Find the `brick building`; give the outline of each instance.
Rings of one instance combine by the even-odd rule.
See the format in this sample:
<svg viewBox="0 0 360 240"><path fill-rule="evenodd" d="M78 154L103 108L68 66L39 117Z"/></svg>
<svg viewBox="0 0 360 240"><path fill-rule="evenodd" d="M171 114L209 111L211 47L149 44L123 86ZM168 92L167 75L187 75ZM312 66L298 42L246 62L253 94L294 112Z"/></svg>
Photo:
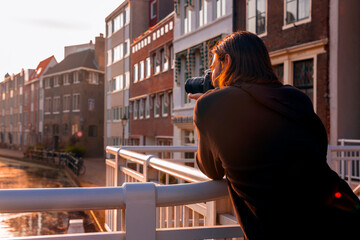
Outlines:
<svg viewBox="0 0 360 240"><path fill-rule="evenodd" d="M329 40L329 10L328 12L329 0L323 0L316 1L308 0L303 1L297 0L290 1L280 0L274 1L264 0L240 0L235 2L235 6L234 30L247 30L257 34L263 39L268 48L273 67L280 79L283 83L292 85L304 92L310 97L314 105L314 109L321 119L329 132L329 81L328 76L329 48L328 44Z"/></svg>
<svg viewBox="0 0 360 240"><path fill-rule="evenodd" d="M174 12L169 15L133 41L131 48L131 72L130 95L130 137L136 145L172 145L173 127L171 120L172 106L173 70L174 66L173 55L173 46Z"/></svg>
<svg viewBox="0 0 360 240"><path fill-rule="evenodd" d="M43 73L47 71L50 67L54 66L57 62L54 56L52 56L40 62L36 68L32 73L29 78L29 79L24 82L23 91L23 99L22 103L23 119L23 142L24 146L33 145L40 143L42 138L43 120L43 106L40 107L40 103L43 104L40 100L40 84L43 78Z"/></svg>
<svg viewBox="0 0 360 240"><path fill-rule="evenodd" d="M26 70L22 69L20 73L11 75L7 74L4 79L0 84L1 90L1 96L0 105L1 111L0 124L1 130L0 135L1 147L16 149L21 149L24 145L22 140L23 124L22 120L23 116L22 108L23 96L23 92L24 82L27 81L34 70L32 69L28 69Z"/></svg>
<svg viewBox="0 0 360 240"><path fill-rule="evenodd" d="M51 68L44 74L43 82L44 96L44 134L43 141L47 147L58 149L64 148L75 140L77 144L86 147L87 151L87 156L103 156L104 150L102 147L103 140L104 110L104 47L105 42L101 33L100 36L96 37L94 49L80 49L68 55L62 61ZM82 132L82 137L77 137L78 132Z"/></svg>

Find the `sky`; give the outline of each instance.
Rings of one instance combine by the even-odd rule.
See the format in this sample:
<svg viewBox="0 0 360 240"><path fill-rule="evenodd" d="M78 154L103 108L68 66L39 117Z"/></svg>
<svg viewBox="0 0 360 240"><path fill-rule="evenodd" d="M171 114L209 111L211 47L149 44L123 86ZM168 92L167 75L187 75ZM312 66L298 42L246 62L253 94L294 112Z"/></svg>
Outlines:
<svg viewBox="0 0 360 240"><path fill-rule="evenodd" d="M9 73L10 75L19 73L22 68L27 69L35 69L40 61L41 61L53 55L59 63L64 57L64 46L87 43L91 40L95 41L95 37L102 33L105 35L105 18L125 0L0 0L0 82L4 79L5 74Z"/></svg>

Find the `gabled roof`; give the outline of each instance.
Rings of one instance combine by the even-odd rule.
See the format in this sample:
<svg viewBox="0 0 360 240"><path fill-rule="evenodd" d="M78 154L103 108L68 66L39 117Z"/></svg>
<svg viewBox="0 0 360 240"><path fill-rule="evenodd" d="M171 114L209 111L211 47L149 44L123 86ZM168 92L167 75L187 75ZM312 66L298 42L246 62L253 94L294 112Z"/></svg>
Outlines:
<svg viewBox="0 0 360 240"><path fill-rule="evenodd" d="M94 50L90 49L74 53L67 56L64 60L52 67L48 69L48 71L44 74L47 75L65 71L82 67L98 70L99 70L98 64L95 59L95 54Z"/></svg>
<svg viewBox="0 0 360 240"><path fill-rule="evenodd" d="M29 78L29 81L39 78L44 72L48 65L51 61L51 60L56 57L52 56L40 62L35 70L36 71L33 71Z"/></svg>

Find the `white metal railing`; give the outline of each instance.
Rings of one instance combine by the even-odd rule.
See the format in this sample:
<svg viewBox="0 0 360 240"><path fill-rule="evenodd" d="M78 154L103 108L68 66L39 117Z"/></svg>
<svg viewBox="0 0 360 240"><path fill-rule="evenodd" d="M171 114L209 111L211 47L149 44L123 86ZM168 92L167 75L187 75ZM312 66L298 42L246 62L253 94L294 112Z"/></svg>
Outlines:
<svg viewBox="0 0 360 240"><path fill-rule="evenodd" d="M207 177L196 168L192 167L195 163L194 159L183 159L185 157L165 159L161 159L153 155L147 155L143 153L172 153L169 155L174 155L180 153L191 152L195 153L198 147L188 146L124 146L122 147L107 147L106 152L114 158L106 160L107 170L107 186L119 186L127 182L153 182L158 185L164 185L168 187L174 186L171 181L182 184L183 182L194 183L209 181ZM233 214L231 204L228 196L218 204L213 201L202 201L202 203L190 204L182 204L181 206L159 207L156 211L156 225L158 229L177 228L202 227L205 229L209 226L215 226L218 224L237 224L236 218ZM125 212L117 210L106 210L106 230L112 231L125 230L123 225ZM217 214L217 208L222 207L221 211L227 213Z"/></svg>
<svg viewBox="0 0 360 240"><path fill-rule="evenodd" d="M5 213L31 212L48 211L72 211L96 209L123 209L127 211L124 217L126 224L125 231L121 231L100 233L76 234L43 236L10 238L20 240L40 240L67 239L71 240L76 239L100 239L104 240L113 239L124 239L131 240L146 239L150 240L181 239L208 239L242 237L243 235L239 225L187 228L157 229L155 224L156 214L156 207L174 206L180 204L193 204L198 202L212 200L225 197L228 195L227 189L225 181L208 181L206 182L165 186L157 185L154 183L127 183L120 187L92 188L73 188L39 189L20 189L0 190L0 212Z"/></svg>
<svg viewBox="0 0 360 240"><path fill-rule="evenodd" d="M355 184L360 182L360 140L354 139L339 139L338 141L340 145L335 146L331 145L328 146L328 158L329 164L339 175L343 179L348 181L349 185L353 183Z"/></svg>

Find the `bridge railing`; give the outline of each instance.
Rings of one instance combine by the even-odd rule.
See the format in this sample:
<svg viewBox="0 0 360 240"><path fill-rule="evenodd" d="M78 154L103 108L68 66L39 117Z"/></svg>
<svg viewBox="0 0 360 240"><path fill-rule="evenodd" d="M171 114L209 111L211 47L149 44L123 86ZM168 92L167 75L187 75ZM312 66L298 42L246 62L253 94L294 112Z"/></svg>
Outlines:
<svg viewBox="0 0 360 240"><path fill-rule="evenodd" d="M164 185L169 186L186 183L198 183L210 180L196 168L194 158L185 158L185 156L194 156L198 148L191 146L124 146L122 147L107 147L106 152L111 156L106 161L107 168L106 181L107 186L119 186L127 182L151 182L160 186ZM194 204L184 204L176 206L158 207L156 211L156 227L161 229L172 228L185 228L203 226L213 226L225 224L237 224L229 198L228 197L215 201L204 201ZM122 230L126 227L123 225L125 212L117 210L108 210L105 215L106 219L105 227L109 231L117 231ZM168 156L165 160L156 156Z"/></svg>
<svg viewBox="0 0 360 240"><path fill-rule="evenodd" d="M0 212L5 213L39 212L42 211L77 211L95 209L123 209L126 213L124 217L125 230L112 232L56 235L25 237L11 238L14 240L46 240L60 239L64 240L87 239L101 240L124 239L131 240L146 239L150 240L175 239L208 239L242 237L243 235L239 225L186 228L179 229L175 228L169 229L164 229L156 228L156 207L174 206L181 204L190 204L222 198L228 195L225 181L208 181L206 182L187 184L180 184L168 186L163 186L152 183L127 183L120 187L84 188L29 189L20 189L0 190Z"/></svg>
<svg viewBox="0 0 360 240"><path fill-rule="evenodd" d="M328 160L329 164L333 169L335 171L339 174L339 176L345 180L351 185L360 184L360 140L356 139L339 139L338 141L339 145L328 145Z"/></svg>

